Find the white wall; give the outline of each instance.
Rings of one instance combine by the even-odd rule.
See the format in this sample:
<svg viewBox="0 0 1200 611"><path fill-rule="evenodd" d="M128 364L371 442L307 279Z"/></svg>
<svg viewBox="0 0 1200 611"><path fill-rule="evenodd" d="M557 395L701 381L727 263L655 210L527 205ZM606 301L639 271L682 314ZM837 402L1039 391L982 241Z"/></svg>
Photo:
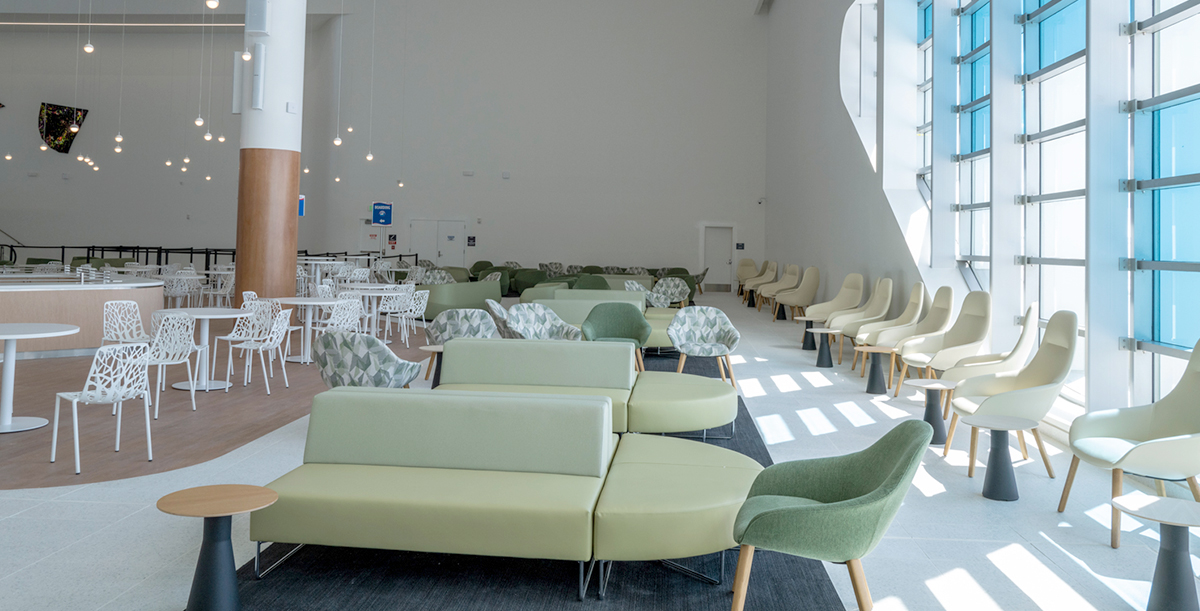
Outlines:
<svg viewBox="0 0 1200 611"><path fill-rule="evenodd" d="M701 223L731 223L748 250L736 254L762 258L765 174L766 19L753 15L754 0L617 0L583 3L412 0L378 5L374 102L373 162L368 162L370 4L346 17L341 125L355 127L339 148L332 147L336 117L306 121L304 163L313 170L301 180L311 210L324 210L324 228L315 248L342 249L357 243L357 219L367 217L371 201L394 201L400 251L407 250L407 219L463 219L479 246L467 249L467 264L479 259L590 264L700 266ZM313 195L322 183L329 189L326 201ZM328 26L336 46L336 20Z"/></svg>
<svg viewBox="0 0 1200 611"><path fill-rule="evenodd" d="M847 273L863 272L870 287L880 275L894 279L893 314L902 310L913 282L924 281L930 295L942 284L953 285L959 302L966 291L961 278L919 263L905 238L913 228L901 226L885 191L882 175L876 171L842 99L839 50L842 46L843 24L853 0L776 0L771 7L769 34L767 114L767 203L766 218L767 256L783 264L816 265L822 272L821 298L833 297ZM915 228L916 232L928 232L928 226ZM914 171L912 196L916 197ZM889 149L880 145L876 150L885 152Z"/></svg>

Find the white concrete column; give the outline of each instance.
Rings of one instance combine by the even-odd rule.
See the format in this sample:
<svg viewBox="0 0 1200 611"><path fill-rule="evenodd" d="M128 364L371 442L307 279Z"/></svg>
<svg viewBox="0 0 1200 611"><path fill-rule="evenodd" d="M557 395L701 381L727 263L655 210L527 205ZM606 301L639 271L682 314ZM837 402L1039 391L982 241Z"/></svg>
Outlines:
<svg viewBox="0 0 1200 611"><path fill-rule="evenodd" d="M1024 221L1024 210L1016 204L1016 198L1023 193L1022 172L1024 161L1024 147L1016 143L1015 136L1023 131L1022 87L1015 82L1015 76L1024 72L1022 62L1022 27L1015 22L1014 16L1022 12L1021 0L992 0L990 4L991 16L991 190L991 260L992 346L994 351L1004 351L1015 345L1020 328L1014 324L1015 317L1023 314L1023 281L1024 267L1016 263L1016 257L1023 253L1022 233Z"/></svg>

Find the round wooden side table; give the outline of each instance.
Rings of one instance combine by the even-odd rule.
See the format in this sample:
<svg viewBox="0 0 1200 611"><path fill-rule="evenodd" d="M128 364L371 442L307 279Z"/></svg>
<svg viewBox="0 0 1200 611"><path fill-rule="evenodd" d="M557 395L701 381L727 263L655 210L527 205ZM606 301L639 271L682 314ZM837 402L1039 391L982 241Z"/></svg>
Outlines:
<svg viewBox="0 0 1200 611"><path fill-rule="evenodd" d="M203 539L186 611L240 611L236 571L231 539L231 519L233 515L250 512L270 506L278 500L278 493L268 488L248 485L214 485L186 489L166 495L156 503L159 510L172 515L204 518Z"/></svg>

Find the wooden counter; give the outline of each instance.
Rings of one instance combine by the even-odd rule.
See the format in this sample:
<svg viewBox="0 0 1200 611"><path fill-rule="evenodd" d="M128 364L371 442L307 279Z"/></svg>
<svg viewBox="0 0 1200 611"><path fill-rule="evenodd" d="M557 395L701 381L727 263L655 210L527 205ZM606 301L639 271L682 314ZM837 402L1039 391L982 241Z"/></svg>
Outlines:
<svg viewBox="0 0 1200 611"><path fill-rule="evenodd" d="M116 300L131 300L138 303L144 326L149 333L151 313L163 308L163 287L161 281L136 278L125 278L108 283L94 282L85 283L60 281L38 282L31 278L20 279L20 274L0 275L0 323L59 323L80 326L79 334L62 337L22 341L20 347L21 353L50 351L94 349L100 346L103 335L103 307L105 302Z"/></svg>

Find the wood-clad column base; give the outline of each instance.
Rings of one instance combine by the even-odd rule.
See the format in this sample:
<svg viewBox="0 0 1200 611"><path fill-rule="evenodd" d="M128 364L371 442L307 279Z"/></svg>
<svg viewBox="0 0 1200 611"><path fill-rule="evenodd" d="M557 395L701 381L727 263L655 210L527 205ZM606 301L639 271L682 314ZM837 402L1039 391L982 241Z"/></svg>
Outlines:
<svg viewBox="0 0 1200 611"><path fill-rule="evenodd" d="M294 296L299 192L300 152L276 149L242 149L240 153L236 270L236 303L240 303L241 291L254 291L261 297L277 297Z"/></svg>

